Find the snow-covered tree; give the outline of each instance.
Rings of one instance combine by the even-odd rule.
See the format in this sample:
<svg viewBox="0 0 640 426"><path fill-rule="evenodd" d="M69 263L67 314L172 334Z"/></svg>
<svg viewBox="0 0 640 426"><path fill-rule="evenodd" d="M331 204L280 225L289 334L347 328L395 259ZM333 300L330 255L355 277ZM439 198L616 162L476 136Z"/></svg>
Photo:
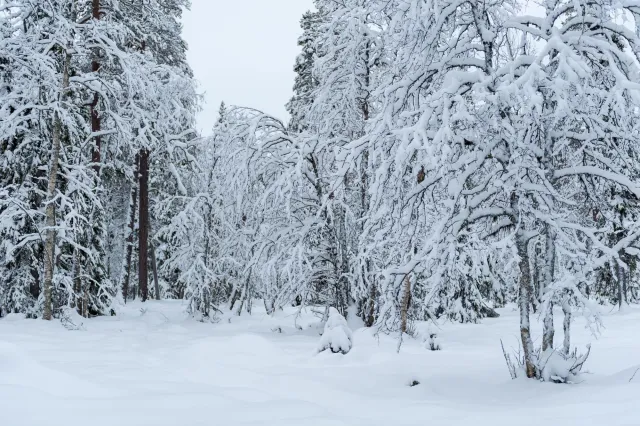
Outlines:
<svg viewBox="0 0 640 426"><path fill-rule="evenodd" d="M298 44L301 48L302 52L297 56L294 70L296 73L295 83L293 88L294 94L286 106L290 115L289 130L296 133L307 129L307 116L314 100L313 94L318 84L316 77L314 75L314 67L317 50L316 45L318 41L321 29L320 30L324 14L320 11L308 11L303 16L301 20L301 26L303 33L298 40Z"/></svg>
<svg viewBox="0 0 640 426"><path fill-rule="evenodd" d="M636 34L614 24L616 11L592 3L548 2L545 17L518 16L517 5L502 0L480 4L454 1L436 5L426 1L399 10L392 21L402 28L389 31L400 69L389 76L382 111L372 125L368 151L378 165L371 209L377 213L368 222L370 239L380 249L387 247L387 317L398 318L398 294L406 274L418 275L425 309L442 293L458 312L478 311L485 302L480 286L484 280L496 284L516 281L527 376L540 377L540 365L530 332L530 305L533 299L532 247L548 235L553 250L548 251L545 289L545 316L551 315L550 303L555 298L590 312L583 288L594 276L593 266L612 257L618 259L618 252L635 241L634 224L628 224L629 235L614 251L604 243L600 228L579 208L590 201L605 205L609 194L601 189L605 183L635 192L633 158L630 136L637 133L636 115L622 112L637 111L635 90L636 66L632 55ZM464 305L470 298L480 301Z"/></svg>

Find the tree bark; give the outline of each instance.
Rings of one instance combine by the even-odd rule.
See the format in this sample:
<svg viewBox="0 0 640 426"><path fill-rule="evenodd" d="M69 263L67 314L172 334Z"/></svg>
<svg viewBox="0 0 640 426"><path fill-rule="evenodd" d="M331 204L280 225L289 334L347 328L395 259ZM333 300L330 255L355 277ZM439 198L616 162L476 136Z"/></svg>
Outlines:
<svg viewBox="0 0 640 426"><path fill-rule="evenodd" d="M137 188L137 182L139 179L139 154L136 154L135 161L135 169L134 178L135 176L132 192L132 205L130 214L129 235L127 241L126 270L122 290L124 302L126 303L128 297L132 263L133 246L135 231L135 223L138 197Z"/></svg>
<svg viewBox="0 0 640 426"><path fill-rule="evenodd" d="M160 293L158 276L157 269L157 265L155 253L155 249L153 243L151 243L150 246L151 257L152 267L153 279L154 277L155 296L156 300L161 300Z"/></svg>
<svg viewBox="0 0 640 426"><path fill-rule="evenodd" d="M408 311L410 302L411 288L411 280L410 275L407 274L404 280L404 289L402 301L401 312L401 333L407 333Z"/></svg>
<svg viewBox="0 0 640 426"><path fill-rule="evenodd" d="M517 246L517 248L520 259L519 297L518 301L520 313L520 332L523 349L526 373L528 378L534 378L538 377L532 338L530 332L530 313L531 291L531 278L527 242L520 237Z"/></svg>
<svg viewBox="0 0 640 426"><path fill-rule="evenodd" d="M250 295L250 284L251 274L250 272L243 286L239 299L238 299L240 303L236 311L236 316L241 316L242 310L245 303Z"/></svg>
<svg viewBox="0 0 640 426"><path fill-rule="evenodd" d="M101 130L101 119L98 110L99 96L97 92L96 92L90 105L91 124L92 132L97 135ZM99 175L100 171L101 153L101 136L95 136L95 144L93 149L92 158L96 175ZM101 19L100 10L100 0L92 0L92 18L97 21ZM93 72L96 73L100 70L100 64L97 59L99 53L96 49L93 54L94 57L91 66Z"/></svg>
<svg viewBox="0 0 640 426"><path fill-rule="evenodd" d="M365 325L368 327L372 327L375 322L375 312L377 293L375 284L371 281L369 291L369 296L367 301L366 312L366 318Z"/></svg>
<svg viewBox="0 0 640 426"><path fill-rule="evenodd" d="M625 285L624 281L625 271L620 262L616 262L616 275L618 287L619 310L622 310L625 300L625 291L624 287Z"/></svg>
<svg viewBox="0 0 640 426"><path fill-rule="evenodd" d="M570 335L571 315L572 317L571 310L569 304L565 301L562 305L563 312L564 316L563 327L564 334L563 349L564 354L569 355L570 351Z"/></svg>
<svg viewBox="0 0 640 426"><path fill-rule="evenodd" d="M148 188L149 172L149 151L145 149L141 149L139 156L139 190L140 194L139 207L139 290L142 301L145 302L148 297L148 252L149 210Z"/></svg>
<svg viewBox="0 0 640 426"><path fill-rule="evenodd" d="M555 236L552 230L547 227L546 238L546 256L544 280L544 288L542 293L551 298L552 294L547 294L551 291L550 287L553 283L555 270ZM553 302L549 299L543 322L543 335L542 350L545 351L554 347L554 335L555 333L553 311Z"/></svg>
<svg viewBox="0 0 640 426"><path fill-rule="evenodd" d="M52 144L51 158L47 189L46 222L47 227L45 241L44 277L43 288L44 297L43 320L51 320L53 313L53 302L52 297L56 242L56 233L55 229L56 224L54 199L56 195L57 177L59 166L59 160L61 147L62 131L62 121L57 110L54 114L54 120ZM66 98L66 93L69 87L69 71L71 55L66 51L63 67L63 76L61 102L64 102Z"/></svg>

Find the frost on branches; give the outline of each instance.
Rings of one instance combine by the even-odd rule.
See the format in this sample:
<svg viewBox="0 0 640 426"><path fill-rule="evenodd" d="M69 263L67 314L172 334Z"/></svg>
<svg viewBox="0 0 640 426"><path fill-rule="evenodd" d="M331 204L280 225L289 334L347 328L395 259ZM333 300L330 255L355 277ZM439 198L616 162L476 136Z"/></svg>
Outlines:
<svg viewBox="0 0 640 426"><path fill-rule="evenodd" d="M131 263L124 254L129 243L125 237L136 231L135 223L129 227L130 193L137 183L135 154L142 149L158 156L167 151L171 161L182 162L184 157L170 153L191 136L196 97L189 71L159 58L167 52L157 51L154 40L179 35L180 1L146 2L144 6L115 0L85 1L59 0L49 1L19 0L12 2L0 2L0 65L2 72L0 91L0 180L0 233L3 237L0 249L0 305L3 312L20 312L47 319L60 314L65 307L75 308L81 316L112 314L116 300L123 301L122 282ZM141 28L146 25L173 28L174 32L149 33L144 41ZM172 45L179 50L182 43Z"/></svg>
<svg viewBox="0 0 640 426"><path fill-rule="evenodd" d="M378 331L411 335L418 321L476 322L498 315L496 310L514 302L519 310L519 355L505 354L512 373L521 368L527 377L550 381L573 381L587 358L571 347L571 323L579 315L597 333L601 305L615 304L620 309L640 299L637 259L640 252L639 167L640 57L640 9L634 1L546 0L528 8L518 0L315 1L315 11L304 14L293 96L287 106L291 123L249 107L222 106L211 137L197 138L193 131L198 99L179 30L183 0L136 2L101 0L94 11L85 0L0 1L0 304L2 311L49 318L68 306L84 316L116 313L118 304L139 297L184 299L187 312L202 321L214 321L222 314L250 314L257 300L270 315L290 305L317 308L332 326L353 315ZM538 315L544 324L541 340L531 334L531 315ZM341 326L331 327L325 339L337 332L338 351L349 335Z"/></svg>

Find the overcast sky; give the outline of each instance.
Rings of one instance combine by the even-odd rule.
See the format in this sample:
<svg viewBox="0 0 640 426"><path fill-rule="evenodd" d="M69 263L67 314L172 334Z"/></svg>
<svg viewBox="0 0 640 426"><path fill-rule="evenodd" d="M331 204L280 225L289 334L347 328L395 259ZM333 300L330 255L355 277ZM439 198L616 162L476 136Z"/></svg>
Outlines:
<svg viewBox="0 0 640 426"><path fill-rule="evenodd" d="M224 100L229 105L250 106L288 120L284 105L291 96L294 79L293 66L298 52L297 39L301 32L299 21L304 12L312 8L312 0L192 0L192 9L184 14L184 36L189 45L188 60L200 85L199 91L204 93L206 102L198 121L198 127L205 135L211 132L220 102Z"/></svg>

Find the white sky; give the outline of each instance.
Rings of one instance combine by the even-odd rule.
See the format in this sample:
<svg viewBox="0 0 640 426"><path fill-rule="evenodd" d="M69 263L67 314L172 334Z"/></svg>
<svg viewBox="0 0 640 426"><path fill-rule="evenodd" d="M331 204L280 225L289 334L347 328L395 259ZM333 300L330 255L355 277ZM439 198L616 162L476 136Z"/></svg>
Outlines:
<svg viewBox="0 0 640 426"><path fill-rule="evenodd" d="M251 106L287 120L288 116L283 105L291 98L294 79L293 66L299 51L297 39L301 32L299 21L304 12L312 8L312 0L192 0L192 9L184 14L184 37L189 44L188 59L199 83L199 91L205 94L205 103L198 120L198 128L205 134L209 134L215 121L220 102L224 100L229 105Z"/></svg>

